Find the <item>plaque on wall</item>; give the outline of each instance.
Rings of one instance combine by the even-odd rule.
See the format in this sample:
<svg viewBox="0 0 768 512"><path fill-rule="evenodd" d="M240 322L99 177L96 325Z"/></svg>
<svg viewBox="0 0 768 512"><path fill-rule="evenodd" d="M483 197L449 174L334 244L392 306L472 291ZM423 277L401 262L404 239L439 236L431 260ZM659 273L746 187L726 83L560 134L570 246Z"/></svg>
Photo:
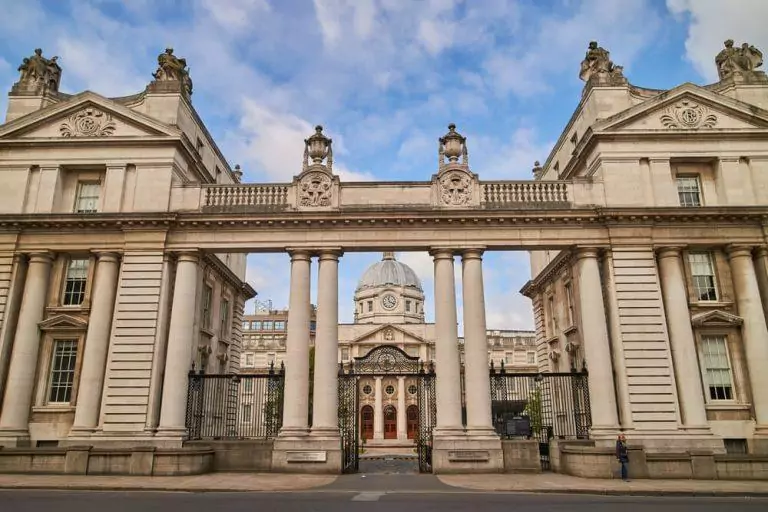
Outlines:
<svg viewBox="0 0 768 512"><path fill-rule="evenodd" d="M287 451L286 454L286 462L326 462L327 458L327 451Z"/></svg>
<svg viewBox="0 0 768 512"><path fill-rule="evenodd" d="M455 451L448 451L448 457L449 461L466 462L471 462L476 461L478 462L491 460L489 451L479 450L457 450Z"/></svg>

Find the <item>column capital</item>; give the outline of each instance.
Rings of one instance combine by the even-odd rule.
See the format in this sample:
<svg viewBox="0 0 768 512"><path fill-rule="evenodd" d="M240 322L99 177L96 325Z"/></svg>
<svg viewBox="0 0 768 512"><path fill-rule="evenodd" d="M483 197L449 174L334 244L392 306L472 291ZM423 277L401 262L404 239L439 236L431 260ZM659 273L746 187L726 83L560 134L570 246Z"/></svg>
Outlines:
<svg viewBox="0 0 768 512"><path fill-rule="evenodd" d="M317 250L317 254L320 261L327 260L332 260L337 261L343 254L343 250L339 246L334 248L325 248Z"/></svg>
<svg viewBox="0 0 768 512"><path fill-rule="evenodd" d="M435 260L444 259L453 259L454 253L454 249L450 248L430 248L429 253Z"/></svg>
<svg viewBox="0 0 768 512"><path fill-rule="evenodd" d="M374 376L374 380L378 382L382 381L383 377L384 376Z"/></svg>
<svg viewBox="0 0 768 512"><path fill-rule="evenodd" d="M292 261L310 261L312 255L310 250L306 249L301 249L287 248L286 251L289 255Z"/></svg>
<svg viewBox="0 0 768 512"><path fill-rule="evenodd" d="M765 258L763 257L768 257L768 247L764 246L758 246L755 250L755 255L758 257Z"/></svg>
<svg viewBox="0 0 768 512"><path fill-rule="evenodd" d="M593 259L597 259L599 255L600 248L594 247L576 247L574 251L576 259L583 259L588 258Z"/></svg>
<svg viewBox="0 0 768 512"><path fill-rule="evenodd" d="M463 260L472 260L470 259L482 260L482 257L485 251L485 248L466 248L461 251L461 255Z"/></svg>
<svg viewBox="0 0 768 512"><path fill-rule="evenodd" d="M96 256L99 262L105 261L108 262L113 262L115 263L119 261L120 255L119 253L108 251L92 251L91 253Z"/></svg>
<svg viewBox="0 0 768 512"><path fill-rule="evenodd" d="M198 263L200 259L200 253L196 251L185 251L183 252L179 252L175 253L176 258L178 262L186 261L187 262Z"/></svg>
<svg viewBox="0 0 768 512"><path fill-rule="evenodd" d="M747 257L751 258L752 254L753 246L738 245L732 244L725 247L728 255L729 259L732 259L740 257Z"/></svg>
<svg viewBox="0 0 768 512"><path fill-rule="evenodd" d="M29 263L46 263L50 264L54 258L54 254L50 252L46 251L37 252L29 253L27 255Z"/></svg>
<svg viewBox="0 0 768 512"><path fill-rule="evenodd" d="M687 247L683 246L668 246L662 247L657 249L657 253L659 258L665 258L672 257L677 258L681 257L681 252Z"/></svg>
<svg viewBox="0 0 768 512"><path fill-rule="evenodd" d="M671 161L669 157L649 157L648 160L650 164L667 164Z"/></svg>

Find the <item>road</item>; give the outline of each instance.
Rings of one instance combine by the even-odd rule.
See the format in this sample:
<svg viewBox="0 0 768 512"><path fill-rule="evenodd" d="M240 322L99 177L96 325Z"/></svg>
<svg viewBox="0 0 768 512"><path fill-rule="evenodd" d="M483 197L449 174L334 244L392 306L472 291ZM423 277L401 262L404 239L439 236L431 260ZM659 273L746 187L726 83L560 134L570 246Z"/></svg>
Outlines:
<svg viewBox="0 0 768 512"><path fill-rule="evenodd" d="M304 492L280 493L194 493L26 491L0 490L0 512L42 512L54 510L58 512L250 512L262 510L280 512L384 512L417 510L421 512L547 512L552 511L621 512L720 512L725 509L731 512L765 512L768 508L768 498L653 497L594 496L578 495L479 493L434 490L420 491L365 491L324 489Z"/></svg>

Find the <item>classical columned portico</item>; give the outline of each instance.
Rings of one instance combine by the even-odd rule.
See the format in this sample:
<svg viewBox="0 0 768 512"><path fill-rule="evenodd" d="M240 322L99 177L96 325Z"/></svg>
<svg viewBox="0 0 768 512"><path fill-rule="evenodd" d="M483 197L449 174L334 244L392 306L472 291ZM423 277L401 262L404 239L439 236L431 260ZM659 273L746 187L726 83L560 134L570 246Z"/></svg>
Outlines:
<svg viewBox="0 0 768 512"><path fill-rule="evenodd" d="M668 247L660 250L658 256L662 293L676 381L683 426L687 429L696 429L706 433L710 431L707 420L696 346L692 327L681 257L680 247Z"/></svg>
<svg viewBox="0 0 768 512"><path fill-rule="evenodd" d="M613 437L618 429L618 422L611 356L598 259L598 250L594 248L579 248L576 253L578 273L578 293L580 305L582 337L588 369L588 378L592 419L591 437Z"/></svg>
<svg viewBox="0 0 768 512"><path fill-rule="evenodd" d="M309 360L310 332L310 307L311 254L307 251L290 251L291 260L289 308L286 332L286 359L283 425L279 435L292 437L308 435Z"/></svg>
<svg viewBox="0 0 768 512"><path fill-rule="evenodd" d="M116 294L119 265L119 256L114 253L97 253L97 262L95 280L93 289L92 308L89 319L75 415L70 436L87 435L97 427L109 346L111 324Z"/></svg>
<svg viewBox="0 0 768 512"><path fill-rule="evenodd" d="M756 425L755 436L762 438L760 452L768 452L768 401L768 337L768 333L755 270L752 258L752 247L730 246L727 251L729 257L739 316L743 317L742 338L749 374Z"/></svg>
<svg viewBox="0 0 768 512"><path fill-rule="evenodd" d="M6 385L2 412L0 416L0 445L8 445L12 446L25 443L29 439L28 423L35 381L40 341L40 330L38 325L43 319L53 256L49 253L34 253L29 256L27 276L16 331L15 342L13 347Z"/></svg>
<svg viewBox="0 0 768 512"><path fill-rule="evenodd" d="M488 365L488 351L482 267L482 249L470 249L462 252L462 280L464 323L464 338L467 426L467 434L471 436L497 436L492 426L491 411L490 380Z"/></svg>
<svg viewBox="0 0 768 512"><path fill-rule="evenodd" d="M312 435L338 436L338 278L339 250L323 250L319 255L317 319L315 349L315 360Z"/></svg>
<svg viewBox="0 0 768 512"><path fill-rule="evenodd" d="M448 249L436 249L431 252L434 259L435 311L436 336L435 349L437 412L436 435L445 434L451 435L464 433L461 415L460 364L459 356L453 250Z"/></svg>
<svg viewBox="0 0 768 512"><path fill-rule="evenodd" d="M185 433L185 423L186 401L188 386L188 376L193 359L193 349L195 342L194 330L195 308L197 292L199 254L191 253L180 253L177 258L176 276L170 321L160 420L157 434L176 437Z"/></svg>

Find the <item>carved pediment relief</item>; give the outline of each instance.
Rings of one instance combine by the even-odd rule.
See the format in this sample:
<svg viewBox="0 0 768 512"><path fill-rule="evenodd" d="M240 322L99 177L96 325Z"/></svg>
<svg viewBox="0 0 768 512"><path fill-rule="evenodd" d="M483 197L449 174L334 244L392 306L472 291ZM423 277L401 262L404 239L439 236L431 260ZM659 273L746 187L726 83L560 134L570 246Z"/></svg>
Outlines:
<svg viewBox="0 0 768 512"><path fill-rule="evenodd" d="M60 314L51 317L39 323L40 329L44 331L85 331L88 325L86 321L80 318L70 315L64 314Z"/></svg>
<svg viewBox="0 0 768 512"><path fill-rule="evenodd" d="M719 326L739 326L743 324L743 318L721 310L713 310L693 315L691 319L692 325L696 327Z"/></svg>
<svg viewBox="0 0 768 512"><path fill-rule="evenodd" d="M297 197L295 203L298 209L305 210L320 210L337 208L339 203L339 178L328 172L324 167L318 166L310 166L308 171L302 173L294 179L295 188Z"/></svg>
<svg viewBox="0 0 768 512"><path fill-rule="evenodd" d="M433 177L433 205L442 208L464 208L479 205L479 185L476 175L463 169L454 168L446 170Z"/></svg>

